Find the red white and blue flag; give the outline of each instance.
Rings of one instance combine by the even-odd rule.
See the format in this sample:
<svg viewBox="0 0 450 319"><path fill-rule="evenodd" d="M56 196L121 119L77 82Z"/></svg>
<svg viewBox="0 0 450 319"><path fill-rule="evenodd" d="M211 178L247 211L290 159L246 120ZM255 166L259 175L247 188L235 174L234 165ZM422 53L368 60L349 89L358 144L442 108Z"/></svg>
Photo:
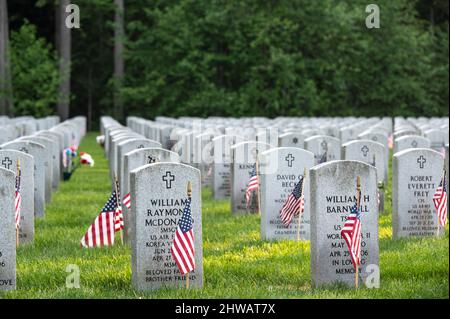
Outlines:
<svg viewBox="0 0 450 319"><path fill-rule="evenodd" d="M304 212L304 203L303 184L304 178L302 177L300 181L295 185L294 189L290 195L289 195L287 200L284 204L280 212L280 217L284 227L288 228L294 216L299 216L297 215Z"/></svg>
<svg viewBox="0 0 450 319"><path fill-rule="evenodd" d="M176 263L181 274L184 275L194 270L196 266L195 261L194 232L193 234L193 222L191 214L191 198L188 198L187 203L183 211L183 215L178 222L177 230L174 236L173 242L171 248L172 257Z"/></svg>
<svg viewBox="0 0 450 319"><path fill-rule="evenodd" d="M17 229L18 229L20 225L21 213L21 194L20 190L21 184L21 171L19 167L18 172L16 177L15 190L15 224Z"/></svg>
<svg viewBox="0 0 450 319"><path fill-rule="evenodd" d="M250 177L245 194L246 201L247 205L249 204L251 197L252 193L259 188L259 182L258 177L256 171L256 163L250 173Z"/></svg>
<svg viewBox="0 0 450 319"><path fill-rule="evenodd" d="M131 196L129 192L127 195L126 194L122 200L122 204L127 208L130 209L131 207Z"/></svg>
<svg viewBox="0 0 450 319"><path fill-rule="evenodd" d="M353 265L354 265L355 269L360 265L361 261L361 214L358 205L359 200L358 199L352 207L351 211L347 219L341 232L341 234L345 241L347 245Z"/></svg>
<svg viewBox="0 0 450 319"><path fill-rule="evenodd" d="M437 212L439 222L442 227L446 227L445 226L447 222L447 202L448 198L447 187L448 186L446 182L445 171L444 173L444 177L442 178L440 183L434 194L433 199L434 204Z"/></svg>
<svg viewBox="0 0 450 319"><path fill-rule="evenodd" d="M101 212L90 226L81 240L81 246L88 248L95 247L112 246L114 243L115 232L123 229L123 219L122 208L118 204L116 191L113 191L109 199L104 206Z"/></svg>

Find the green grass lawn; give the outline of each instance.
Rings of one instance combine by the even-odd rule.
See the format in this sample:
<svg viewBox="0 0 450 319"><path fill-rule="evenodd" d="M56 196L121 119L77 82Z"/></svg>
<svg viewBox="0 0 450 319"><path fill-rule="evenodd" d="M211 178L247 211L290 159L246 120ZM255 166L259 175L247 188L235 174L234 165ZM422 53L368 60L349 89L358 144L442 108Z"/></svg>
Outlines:
<svg viewBox="0 0 450 319"><path fill-rule="evenodd" d="M391 201L389 185L386 206L389 210L380 217L380 257L381 285L380 289L361 288L357 290L344 288L339 286L317 289L311 287L309 242L282 241L278 242L265 242L260 240L260 216L231 216L229 201L214 201L209 190L203 189L204 277L204 290L164 290L142 293L134 290L131 283L131 248L119 245L104 249L81 249L79 243L82 236L105 202L110 194L110 188L107 162L103 155L103 151L95 142L96 133L89 133L79 149L90 153L97 163L94 168L80 167L69 182L63 183L54 195L52 204L47 207L45 219L36 221L36 236L34 244L17 248L17 290L0 294L0 298L391 298L449 298L449 250L448 225L444 238L392 240L390 208ZM66 289L66 267L71 264L78 265L81 272L80 289Z"/></svg>

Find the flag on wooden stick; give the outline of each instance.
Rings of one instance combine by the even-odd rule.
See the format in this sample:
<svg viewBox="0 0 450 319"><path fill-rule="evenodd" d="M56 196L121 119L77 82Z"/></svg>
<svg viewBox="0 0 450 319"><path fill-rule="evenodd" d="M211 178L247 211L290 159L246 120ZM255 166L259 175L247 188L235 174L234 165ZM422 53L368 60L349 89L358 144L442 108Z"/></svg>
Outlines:
<svg viewBox="0 0 450 319"><path fill-rule="evenodd" d="M259 182L256 170L256 163L250 173L250 177L245 194L245 195L247 206L249 205L252 193L257 190L258 190L259 186Z"/></svg>
<svg viewBox="0 0 450 319"><path fill-rule="evenodd" d="M299 182L295 185L294 189L290 195L289 195L287 200L284 204L280 212L280 218L283 223L284 227L288 228L294 216L304 212L304 198L303 185L304 177L302 177Z"/></svg>
<svg viewBox="0 0 450 319"><path fill-rule="evenodd" d="M196 265L195 262L195 248L194 243L193 220L191 214L191 195L189 190L188 193L188 198L182 216L178 222L178 226L175 234L171 248L171 252L181 274L184 275L194 270Z"/></svg>
<svg viewBox="0 0 450 319"><path fill-rule="evenodd" d="M360 203L360 190L358 190L357 200L352 207L349 215L347 218L343 228L341 234L345 241L347 245L351 258L353 264L356 269L360 265L361 261L361 215L359 207Z"/></svg>
<svg viewBox="0 0 450 319"><path fill-rule="evenodd" d="M113 191L109 199L104 206L101 212L88 229L86 233L81 240L81 245L86 248L97 247L110 246L114 244L114 240L115 232L121 230L123 227L123 220L122 209L118 204L116 191Z"/></svg>
<svg viewBox="0 0 450 319"><path fill-rule="evenodd" d="M448 197L447 190L446 173L444 169L444 175L435 193L434 192L433 201L437 212L439 224L444 228L447 222L447 203Z"/></svg>
<svg viewBox="0 0 450 319"><path fill-rule="evenodd" d="M16 229L19 229L21 216L21 189L21 174L20 161L18 161L17 166L17 172L15 184L15 221Z"/></svg>

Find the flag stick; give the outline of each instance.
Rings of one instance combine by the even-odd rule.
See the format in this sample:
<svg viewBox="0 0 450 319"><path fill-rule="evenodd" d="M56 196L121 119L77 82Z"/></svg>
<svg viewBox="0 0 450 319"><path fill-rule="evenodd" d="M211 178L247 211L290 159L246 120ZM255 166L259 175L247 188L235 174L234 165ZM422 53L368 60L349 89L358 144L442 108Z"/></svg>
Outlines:
<svg viewBox="0 0 450 319"><path fill-rule="evenodd" d="M192 196L192 184L189 180L188 182L187 185L187 195L190 200ZM184 276L186 276L186 289L189 289L190 285L189 276L190 273L188 273Z"/></svg>
<svg viewBox="0 0 450 319"><path fill-rule="evenodd" d="M16 247L18 247L20 242L20 225L19 227L20 221L20 217L18 223L16 223ZM21 174L21 170L20 159L18 159L17 162L17 178L19 179L19 183L20 185Z"/></svg>
<svg viewBox="0 0 450 319"><path fill-rule="evenodd" d="M121 206L120 205L120 197L119 192L118 181L116 171L114 174L114 181L116 196L117 207ZM120 232L120 236L122 246L124 243L123 234L124 228L123 227L121 231Z"/></svg>
<svg viewBox="0 0 450 319"><path fill-rule="evenodd" d="M298 215L299 216L298 219L297 237L297 241L300 241L300 237L301 219L302 215L301 208ZM306 178L306 173L307 175L306 167L304 170L303 177L303 181L301 191L301 195L303 198L304 200L304 190ZM304 206L305 202L304 204L303 202L303 208ZM300 200L302 200L301 198Z"/></svg>
<svg viewBox="0 0 450 319"><path fill-rule="evenodd" d="M360 209L361 189L361 181L360 176L357 176L357 205L359 211ZM358 288L359 284L359 265L357 264L355 268L355 288Z"/></svg>
<svg viewBox="0 0 450 319"><path fill-rule="evenodd" d="M260 206L260 183L259 168L258 151L257 149L256 151L256 158L255 167L257 178L258 183L257 194L257 204L258 214L261 215Z"/></svg>

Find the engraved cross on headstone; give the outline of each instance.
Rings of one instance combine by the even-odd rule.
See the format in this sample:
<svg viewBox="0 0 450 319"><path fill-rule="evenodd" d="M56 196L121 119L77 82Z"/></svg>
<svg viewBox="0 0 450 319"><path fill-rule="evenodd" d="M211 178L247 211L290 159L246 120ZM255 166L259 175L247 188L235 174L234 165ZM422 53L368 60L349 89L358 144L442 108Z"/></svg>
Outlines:
<svg viewBox="0 0 450 319"><path fill-rule="evenodd" d="M424 168L424 164L427 162L426 157L425 159L423 155L422 155L417 159L417 162L420 166L421 170L422 169Z"/></svg>
<svg viewBox="0 0 450 319"><path fill-rule="evenodd" d="M162 178L163 181L166 182L166 188L171 190L172 182L175 181L175 176L170 173L172 172L167 171L165 175Z"/></svg>
<svg viewBox="0 0 450 319"><path fill-rule="evenodd" d="M292 167L292 164L295 159L292 154L288 154L288 155L285 159L288 163L288 167Z"/></svg>
<svg viewBox="0 0 450 319"><path fill-rule="evenodd" d="M2 162L3 167L9 170L12 164L13 164L12 160L8 157L6 157Z"/></svg>
<svg viewBox="0 0 450 319"><path fill-rule="evenodd" d="M369 151L369 147L368 149L367 145L364 145L361 149L362 152L364 157L367 157Z"/></svg>

